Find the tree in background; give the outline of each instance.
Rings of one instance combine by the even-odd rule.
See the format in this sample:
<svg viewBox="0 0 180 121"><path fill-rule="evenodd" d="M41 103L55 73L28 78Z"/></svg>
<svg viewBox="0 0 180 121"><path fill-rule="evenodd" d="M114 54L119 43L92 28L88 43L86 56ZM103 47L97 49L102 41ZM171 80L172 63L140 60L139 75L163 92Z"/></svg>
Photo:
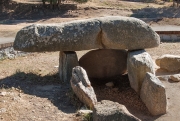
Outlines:
<svg viewBox="0 0 180 121"><path fill-rule="evenodd" d="M173 5L175 8L175 3L177 3L177 7L179 7L179 3L180 1L178 0L173 0Z"/></svg>
<svg viewBox="0 0 180 121"><path fill-rule="evenodd" d="M0 12L2 12L6 5L7 6L9 4L10 0L0 0Z"/></svg>
<svg viewBox="0 0 180 121"><path fill-rule="evenodd" d="M55 5L59 6L61 4L62 0L42 0L43 6L45 7L47 1L48 3L49 1L50 5L51 10ZM71 0L78 3L84 3L88 1L89 0Z"/></svg>
<svg viewBox="0 0 180 121"><path fill-rule="evenodd" d="M49 2L50 3L50 7L52 10L53 6L58 4L60 0L42 0L44 8L45 6L45 2Z"/></svg>

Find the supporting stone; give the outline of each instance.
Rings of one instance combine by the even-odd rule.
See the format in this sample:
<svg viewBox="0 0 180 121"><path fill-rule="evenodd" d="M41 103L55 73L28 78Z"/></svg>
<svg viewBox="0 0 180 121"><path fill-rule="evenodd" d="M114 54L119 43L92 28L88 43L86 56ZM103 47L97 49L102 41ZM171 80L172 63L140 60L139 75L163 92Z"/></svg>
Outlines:
<svg viewBox="0 0 180 121"><path fill-rule="evenodd" d="M143 82L144 78L146 74L146 72L150 72L154 74L155 73L153 65L153 62L151 56L144 50L137 50L135 51L130 51L128 54L127 63L128 71L128 75L131 87L138 93L140 93L141 86Z"/></svg>
<svg viewBox="0 0 180 121"><path fill-rule="evenodd" d="M142 100L145 104L149 111L152 115L158 115L165 114L167 110L167 102L165 88L163 84L161 82L155 75L148 72L147 74L146 72L146 76L143 82L141 90L140 96Z"/></svg>
<svg viewBox="0 0 180 121"><path fill-rule="evenodd" d="M59 70L60 80L66 83L69 83L72 75L72 70L74 67L79 65L78 62L78 60L76 52L72 51L60 51L59 60Z"/></svg>

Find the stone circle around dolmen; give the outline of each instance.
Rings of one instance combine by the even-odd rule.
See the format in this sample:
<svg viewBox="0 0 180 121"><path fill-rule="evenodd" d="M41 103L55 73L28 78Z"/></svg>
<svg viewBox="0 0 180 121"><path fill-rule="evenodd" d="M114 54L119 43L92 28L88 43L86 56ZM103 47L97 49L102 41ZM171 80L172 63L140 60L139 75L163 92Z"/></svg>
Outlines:
<svg viewBox="0 0 180 121"><path fill-rule="evenodd" d="M155 108L150 103L159 98L152 95L148 100L148 96L144 96L144 90L147 94L151 94L150 90L146 89L149 87L159 87L157 85L162 85L161 87L165 88L155 76L152 58L144 49L158 47L160 43L160 38L158 34L149 26L144 22L138 19L130 17L114 16L108 16L106 17L102 17L68 22L56 24L34 24L26 27L20 30L17 34L14 43L14 49L21 51L32 52L55 51L60 51L59 66L59 70L60 80L69 83L71 79L72 73L72 69L77 66L83 66L86 72L86 66L87 68L87 75L84 76L93 75L95 79L101 77L105 74L107 78L108 77L120 75L126 71L129 77L131 87L139 94L144 101L145 104L153 115L157 115L166 113L167 105L166 96L165 91L160 91L156 90L158 95L163 95L162 100L157 103L162 103L160 108L163 109ZM79 63L77 56L75 51L80 51L82 50L90 50L89 54L83 56ZM119 62L123 64L123 67L118 74L118 68L114 69L117 71L110 71L117 66L115 65ZM93 64L93 59L98 62L98 66L94 66L94 70L87 64ZM107 58L107 53L111 53ZM107 61L102 61L106 59L110 59ZM110 64L103 64L105 63L112 63ZM107 72L114 72L110 74ZM101 67L102 71L98 68ZM82 74L75 76L81 76ZM90 49L96 49L98 50L93 50ZM91 55L91 60L89 55ZM119 61L121 59L124 61ZM96 73L96 69L98 72Z"/></svg>

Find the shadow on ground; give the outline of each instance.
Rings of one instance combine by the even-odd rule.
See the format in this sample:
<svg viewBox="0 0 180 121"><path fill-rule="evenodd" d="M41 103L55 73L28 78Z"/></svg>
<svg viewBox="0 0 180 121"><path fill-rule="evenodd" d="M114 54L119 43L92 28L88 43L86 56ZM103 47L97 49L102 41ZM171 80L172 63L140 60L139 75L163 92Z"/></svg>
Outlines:
<svg viewBox="0 0 180 121"><path fill-rule="evenodd" d="M125 75L117 76L116 76L112 78L99 80L97 79L90 79L93 87L95 91L97 98L98 102L102 100L110 100L114 102L118 102L120 104L124 105L130 113L137 117L143 121L153 121L161 116L152 116L149 112L145 105L142 101L137 93L131 88L128 76L126 73ZM104 85L108 82L113 82L114 84L114 86L112 87L108 87Z"/></svg>
<svg viewBox="0 0 180 121"><path fill-rule="evenodd" d="M164 17L167 18L165 17L170 18L180 18L180 10L179 8L171 7L155 8L148 7L146 8L145 8L137 10L131 10L133 11L133 15L132 13L131 17L142 18L162 18Z"/></svg>
<svg viewBox="0 0 180 121"><path fill-rule="evenodd" d="M79 101L73 94L69 85L62 84L59 80L59 77L57 73L44 76L42 76L32 73L26 73L17 71L15 74L0 80L0 87L3 88L7 89L12 88L18 88L24 92L25 94L38 96L36 97L46 98L52 102L57 108L65 113L75 113L77 109L77 105L79 109L82 105ZM130 112L141 120L152 121L158 118L159 116L154 117L150 115L147 109L136 92L131 88L129 82L127 73L126 75L109 79L107 79L103 82L100 82L104 80L98 80L96 79L91 81L95 91L98 101L105 100L110 100L125 105L126 107ZM105 87L105 83L109 81L113 81L115 85L113 88Z"/></svg>
<svg viewBox="0 0 180 121"><path fill-rule="evenodd" d="M15 74L0 80L0 87L3 88L7 89L12 88L18 88L24 92L26 94L30 95L34 95L37 97L46 98L52 102L57 108L65 113L75 113L76 111L76 109L74 105L73 106L69 96L71 92L70 87L67 85L60 83L59 80L58 74L49 75L41 77L41 76L32 73L16 72Z"/></svg>

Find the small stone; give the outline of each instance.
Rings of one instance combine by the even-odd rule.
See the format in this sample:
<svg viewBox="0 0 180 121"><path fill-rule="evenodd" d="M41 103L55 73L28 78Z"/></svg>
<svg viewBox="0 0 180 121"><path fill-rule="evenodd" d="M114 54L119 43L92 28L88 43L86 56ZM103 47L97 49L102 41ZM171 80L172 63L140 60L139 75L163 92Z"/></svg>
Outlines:
<svg viewBox="0 0 180 121"><path fill-rule="evenodd" d="M20 93L17 95L20 97L22 97L22 94Z"/></svg>
<svg viewBox="0 0 180 121"><path fill-rule="evenodd" d="M58 68L60 66L54 66L54 68Z"/></svg>
<svg viewBox="0 0 180 121"><path fill-rule="evenodd" d="M109 82L105 84L107 87L113 87L114 85L114 83L113 82Z"/></svg>
<svg viewBox="0 0 180 121"><path fill-rule="evenodd" d="M8 59L12 60L15 59L15 55L11 54L7 54L8 58Z"/></svg>
<svg viewBox="0 0 180 121"><path fill-rule="evenodd" d="M83 115L92 114L94 112L92 110L84 109L80 109L78 112L79 115Z"/></svg>
<svg viewBox="0 0 180 121"><path fill-rule="evenodd" d="M1 108L0 111L0 113L5 113L6 112L6 108Z"/></svg>
<svg viewBox="0 0 180 121"><path fill-rule="evenodd" d="M180 74L173 74L175 75L171 75L170 78L172 81L179 82L180 80Z"/></svg>
<svg viewBox="0 0 180 121"><path fill-rule="evenodd" d="M0 102L7 103L5 102L7 101L4 100L0 101Z"/></svg>
<svg viewBox="0 0 180 121"><path fill-rule="evenodd" d="M118 91L118 88L112 88L113 91Z"/></svg>
<svg viewBox="0 0 180 121"><path fill-rule="evenodd" d="M4 96L8 93L6 92L2 92L1 91L0 96Z"/></svg>
<svg viewBox="0 0 180 121"><path fill-rule="evenodd" d="M12 99L13 101L17 101L19 99L17 97L13 97Z"/></svg>

